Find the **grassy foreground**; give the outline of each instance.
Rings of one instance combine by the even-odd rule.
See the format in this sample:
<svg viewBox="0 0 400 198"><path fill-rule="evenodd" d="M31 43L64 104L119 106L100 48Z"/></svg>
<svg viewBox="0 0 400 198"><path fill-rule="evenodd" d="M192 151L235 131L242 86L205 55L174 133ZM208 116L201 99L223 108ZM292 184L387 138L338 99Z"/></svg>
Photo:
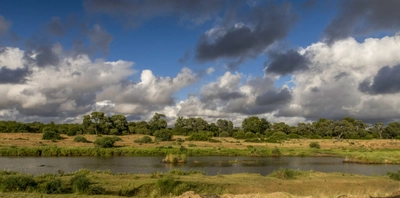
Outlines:
<svg viewBox="0 0 400 198"><path fill-rule="evenodd" d="M256 194L262 197L275 197L301 197L305 196L322 197L337 197L341 195L347 195L351 197L384 197L392 195L400 189L400 183L385 176L366 176L337 173L326 173L281 169L267 176L263 176L256 174L234 174L228 175L206 176L204 174L194 171L185 172L180 170L173 170L168 173L138 174L112 174L111 172L91 171L83 169L74 173L63 175L48 174L32 177L37 183L35 187L29 187L24 190L17 190L10 192L4 188L5 182L8 178L22 175L18 173L6 172L0 172L1 189L0 197L116 197L120 196L141 197L171 197L181 195L188 191L194 191L194 193L202 195L217 195L223 197L233 197L233 195L246 194ZM74 186L71 183L71 178L84 175L90 181L86 190L76 191ZM56 180L61 181L59 186L61 189L49 191L48 184ZM46 194L50 192L55 194Z"/></svg>
<svg viewBox="0 0 400 198"><path fill-rule="evenodd" d="M0 137L0 156L151 156L184 153L190 156L211 156L215 155L224 156L330 156L343 157L346 162L360 163L395 164L400 164L400 140L344 140L339 142L329 139L314 140L304 139L297 139L287 140L281 143L254 143L232 138L214 138L220 142L192 141L178 141L179 139L184 140L185 136L173 136L176 141L158 142L147 144L135 143L134 140L141 138L143 135L133 135L119 136L123 141L117 141L114 148L98 148L92 143L73 142L74 136L70 137L63 135L63 139L55 141L46 140L42 140L42 134L24 133L2 133ZM97 136L93 135L83 135L90 142L94 142ZM318 142L321 148L310 148L310 142Z"/></svg>

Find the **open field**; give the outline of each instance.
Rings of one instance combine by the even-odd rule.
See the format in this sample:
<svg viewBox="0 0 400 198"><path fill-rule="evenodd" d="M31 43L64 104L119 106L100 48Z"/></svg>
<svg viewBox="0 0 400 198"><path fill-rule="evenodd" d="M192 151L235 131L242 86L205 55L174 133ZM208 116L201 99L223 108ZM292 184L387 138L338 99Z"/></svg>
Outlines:
<svg viewBox="0 0 400 198"><path fill-rule="evenodd" d="M147 144L134 143L134 140L142 137L144 135L131 135L119 136L123 141L117 141L114 148L98 148L92 143L78 143L73 141L74 136L61 135L64 139L56 141L46 140L42 140L42 134L26 133L0 133L0 156L102 156L116 155L123 156L148 155L164 155L168 153L177 153L182 152L182 147L188 155L214 155L237 156L272 156L276 155L272 151L277 148L280 152L280 156L332 156L343 157L347 162L368 163L389 163L400 164L400 140L350 140L336 141L329 139L309 140L311 139L297 139L287 140L281 143L256 143L246 142L232 138L214 138L221 142L191 141L178 142L176 141L158 142ZM97 137L96 135L82 135L89 141L94 142ZM318 142L321 148L317 149L309 146L311 142ZM180 138L184 140L186 136L174 136L174 140Z"/></svg>
<svg viewBox="0 0 400 198"><path fill-rule="evenodd" d="M134 196L135 197L167 197L178 196L188 191L194 191L194 193L202 195L211 195L225 197L259 197L337 197L341 195L346 195L349 197L386 197L396 194L400 189L400 182L392 180L386 176L366 176L337 173L329 173L294 171L296 174L291 178L280 178L275 175L263 176L256 174L240 174L208 176L196 172L192 173L180 171L172 171L168 173L155 173L146 175L142 174L113 174L109 172L102 172L98 171L92 172L84 169L77 172L66 175L51 175L51 174L36 176L34 179L38 182L38 186L30 192L1 192L0 197L89 197L86 195L81 195L71 192L54 195L45 194L41 190L49 180L56 179L61 179L64 187L68 192L70 179L76 175L84 175L91 180L91 186L97 186L105 189L104 195L95 195L94 197ZM192 194L186 193L186 196L180 197L196 197ZM170 183L162 183L159 181L165 181L169 179ZM8 175L1 175L1 179L8 177Z"/></svg>

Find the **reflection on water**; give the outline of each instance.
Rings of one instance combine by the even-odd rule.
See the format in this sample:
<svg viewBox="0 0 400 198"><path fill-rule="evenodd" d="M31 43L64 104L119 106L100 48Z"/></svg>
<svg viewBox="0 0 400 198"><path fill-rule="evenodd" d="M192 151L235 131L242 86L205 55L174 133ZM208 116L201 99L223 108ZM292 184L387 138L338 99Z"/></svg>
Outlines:
<svg viewBox="0 0 400 198"><path fill-rule="evenodd" d="M322 172L340 172L369 175L382 175L389 171L396 172L400 169L400 165L372 165L344 163L342 158L324 157L229 157L208 156L188 157L188 163L174 164L161 163L162 157L0 157L0 170L6 170L24 172L34 174L51 173L55 173L59 170L66 172L73 172L83 168L91 170L109 170L115 173L143 173L147 174L155 172L166 172L173 169L181 169L186 171L193 170L197 170L202 171L208 175L240 173L258 173L262 175L266 175L280 168L285 168L305 170L312 170Z"/></svg>

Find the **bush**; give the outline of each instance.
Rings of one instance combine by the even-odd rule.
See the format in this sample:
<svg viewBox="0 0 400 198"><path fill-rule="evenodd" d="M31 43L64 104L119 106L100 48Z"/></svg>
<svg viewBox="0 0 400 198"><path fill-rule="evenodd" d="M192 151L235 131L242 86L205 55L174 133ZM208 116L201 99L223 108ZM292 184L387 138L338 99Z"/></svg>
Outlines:
<svg viewBox="0 0 400 198"><path fill-rule="evenodd" d="M90 186L90 180L84 175L77 175L72 178L71 179L70 181L73 191L77 193L86 193L88 190Z"/></svg>
<svg viewBox="0 0 400 198"><path fill-rule="evenodd" d="M311 142L309 145L310 148L316 148L320 149L320 144L317 142Z"/></svg>
<svg viewBox="0 0 400 198"><path fill-rule="evenodd" d="M53 131L47 131L43 133L42 139L45 140L59 140L63 138L60 136L61 135Z"/></svg>
<svg viewBox="0 0 400 198"><path fill-rule="evenodd" d="M61 179L53 179L49 181L45 184L45 193L50 194L58 194L63 192L62 183Z"/></svg>
<svg viewBox="0 0 400 198"><path fill-rule="evenodd" d="M146 135L147 136L143 136L143 137L139 139L135 139L134 142L137 143L151 143L152 141L151 137L150 137Z"/></svg>
<svg viewBox="0 0 400 198"><path fill-rule="evenodd" d="M277 157L282 155L281 154L280 150L276 147L272 150L272 156L273 156Z"/></svg>
<svg viewBox="0 0 400 198"><path fill-rule="evenodd" d="M114 146L115 140L114 138L110 137L99 137L101 138L97 138L94 143L97 146L103 148L110 148Z"/></svg>
<svg viewBox="0 0 400 198"><path fill-rule="evenodd" d="M191 135L187 138L186 139L186 140L191 141L209 141L212 137L212 135L211 134L207 134L202 132L198 133L194 133L190 134Z"/></svg>
<svg viewBox="0 0 400 198"><path fill-rule="evenodd" d="M298 176L302 174L302 172L300 171L289 169L283 168L281 168L276 171L272 172L269 176L278 178L279 179L286 179L284 180L291 179L296 179L296 176Z"/></svg>
<svg viewBox="0 0 400 198"><path fill-rule="evenodd" d="M74 136L78 133L74 130L69 130L67 133L68 136Z"/></svg>
<svg viewBox="0 0 400 198"><path fill-rule="evenodd" d="M219 135L219 137L229 137L230 136L229 133L224 131L225 132L221 132Z"/></svg>
<svg viewBox="0 0 400 198"><path fill-rule="evenodd" d="M1 189L3 192L12 191L24 191L28 189L33 189L37 187L37 183L31 176L19 175L13 175L2 179L1 184Z"/></svg>
<svg viewBox="0 0 400 198"><path fill-rule="evenodd" d="M265 140L266 142L275 143L279 143L285 140L286 140L286 134L282 132L276 132L272 134L269 138Z"/></svg>
<svg viewBox="0 0 400 198"><path fill-rule="evenodd" d="M290 133L290 135L289 133L287 137L291 139L300 139L301 138L300 135L294 133Z"/></svg>
<svg viewBox="0 0 400 198"><path fill-rule="evenodd" d="M87 143L88 141L85 137L81 136L77 136L74 138L74 142L80 142Z"/></svg>
<svg viewBox="0 0 400 198"><path fill-rule="evenodd" d="M104 195L106 192L105 188L104 188L100 186L90 186L86 193L86 194L91 195Z"/></svg>
<svg viewBox="0 0 400 198"><path fill-rule="evenodd" d="M167 176L167 177L159 179L157 182L157 188L158 188L161 195L167 195L171 193L172 193L176 186L177 186L178 182L176 182L174 178L170 176Z"/></svg>
<svg viewBox="0 0 400 198"><path fill-rule="evenodd" d="M167 129L162 129L164 130L157 130L154 134L154 135L156 139L156 140L163 141L171 141L173 136L172 132L171 131Z"/></svg>
<svg viewBox="0 0 400 198"><path fill-rule="evenodd" d="M110 136L112 137L108 137L111 138L114 142L118 141L122 141L122 139L120 137L116 136Z"/></svg>
<svg viewBox="0 0 400 198"><path fill-rule="evenodd" d="M246 132L245 134L245 138L247 139L256 138L256 135L254 133L250 132Z"/></svg>
<svg viewBox="0 0 400 198"><path fill-rule="evenodd" d="M233 137L236 139L245 139L245 133L242 131L240 131L235 133L234 132Z"/></svg>
<svg viewBox="0 0 400 198"><path fill-rule="evenodd" d="M400 181L400 170L398 170L396 174L396 172L387 172L387 174L389 177L390 178L397 181Z"/></svg>

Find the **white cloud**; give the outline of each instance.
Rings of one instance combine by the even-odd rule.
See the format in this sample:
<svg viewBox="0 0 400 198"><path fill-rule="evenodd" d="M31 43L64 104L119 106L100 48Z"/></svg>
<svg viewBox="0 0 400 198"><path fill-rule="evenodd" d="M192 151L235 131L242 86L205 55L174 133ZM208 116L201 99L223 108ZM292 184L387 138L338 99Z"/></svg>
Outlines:
<svg viewBox="0 0 400 198"><path fill-rule="evenodd" d="M336 42L330 45L323 43L317 43L310 46L303 50L311 62L307 71L293 75L293 99L291 104L285 109L280 111L279 115L290 116L300 116L309 119L327 118L338 119L349 116L368 121L382 120L387 121L400 116L400 112L395 110L400 108L399 93L383 95L369 95L359 90L360 83L366 79L375 76L382 67L398 65L400 61L398 54L400 47L400 35L396 35L391 37L386 37L379 39L371 38L367 39L360 43L354 39L350 38Z"/></svg>

